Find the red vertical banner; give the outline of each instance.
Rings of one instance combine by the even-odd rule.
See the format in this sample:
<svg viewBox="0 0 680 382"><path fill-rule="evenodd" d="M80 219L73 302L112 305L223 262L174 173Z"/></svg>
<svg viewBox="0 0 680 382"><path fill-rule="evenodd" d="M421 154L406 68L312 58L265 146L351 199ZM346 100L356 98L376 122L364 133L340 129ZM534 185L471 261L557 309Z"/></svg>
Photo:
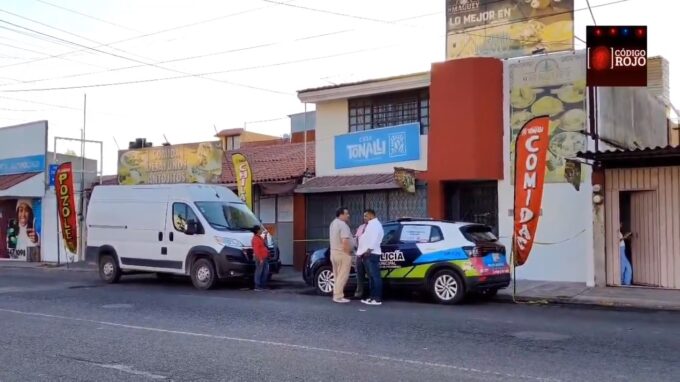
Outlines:
<svg viewBox="0 0 680 382"><path fill-rule="evenodd" d="M55 177L55 191L57 200L59 221L61 226L62 236L68 250L72 253L77 253L78 247L77 215L75 201L74 183L72 167L72 163L68 162L60 165L57 170Z"/></svg>
<svg viewBox="0 0 680 382"><path fill-rule="evenodd" d="M524 264L528 258L533 245L538 225L541 209L549 141L549 129L550 119L546 115L529 120L520 130L515 142L515 180L513 244L514 262L517 267Z"/></svg>

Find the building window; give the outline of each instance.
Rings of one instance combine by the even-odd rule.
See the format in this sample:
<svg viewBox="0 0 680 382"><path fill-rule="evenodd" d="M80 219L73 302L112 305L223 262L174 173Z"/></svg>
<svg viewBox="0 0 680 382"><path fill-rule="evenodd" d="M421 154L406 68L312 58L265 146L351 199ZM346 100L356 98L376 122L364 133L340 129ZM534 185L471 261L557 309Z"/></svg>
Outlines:
<svg viewBox="0 0 680 382"><path fill-rule="evenodd" d="M385 127L410 123L419 122L421 126L421 134L427 134L429 129L429 88L412 91L386 94L376 96L352 99L349 100L349 132L362 131Z"/></svg>

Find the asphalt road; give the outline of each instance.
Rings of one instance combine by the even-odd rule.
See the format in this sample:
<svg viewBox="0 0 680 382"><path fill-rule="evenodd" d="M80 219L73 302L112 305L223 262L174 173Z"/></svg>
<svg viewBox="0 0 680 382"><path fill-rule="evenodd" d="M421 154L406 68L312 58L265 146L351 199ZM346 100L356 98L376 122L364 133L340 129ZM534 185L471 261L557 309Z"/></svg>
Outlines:
<svg viewBox="0 0 680 382"><path fill-rule="evenodd" d="M389 300L382 307L366 307L361 304L335 305L327 298L314 296L299 289L282 288L258 293L227 285L209 293L196 291L185 281L160 281L151 276L133 277L113 286L101 284L94 273L0 268L0 381L370 381L680 381L680 314L665 312L632 312L491 303L475 303L454 307L439 306L412 299Z"/></svg>

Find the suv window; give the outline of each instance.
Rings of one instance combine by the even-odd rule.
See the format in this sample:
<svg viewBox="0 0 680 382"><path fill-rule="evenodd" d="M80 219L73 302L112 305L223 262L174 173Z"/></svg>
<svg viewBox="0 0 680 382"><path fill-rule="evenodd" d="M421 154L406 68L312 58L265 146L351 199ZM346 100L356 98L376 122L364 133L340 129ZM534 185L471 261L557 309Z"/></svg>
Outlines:
<svg viewBox="0 0 680 382"><path fill-rule="evenodd" d="M494 242L498 240L498 239L494 234L490 226L482 225L468 225L460 228L462 233L466 239L474 243L487 242Z"/></svg>
<svg viewBox="0 0 680 382"><path fill-rule="evenodd" d="M391 244L393 244L397 242L398 238L399 225L395 224L390 224L392 225L387 225L383 226L384 234L382 242L382 245Z"/></svg>
<svg viewBox="0 0 680 382"><path fill-rule="evenodd" d="M443 236L440 227L428 225L403 225L400 237L400 241L406 243L429 243L443 240Z"/></svg>
<svg viewBox="0 0 680 382"><path fill-rule="evenodd" d="M197 218L191 207L184 203L173 203L173 225L175 229L180 232L185 232L187 227L187 221L192 220L198 222Z"/></svg>

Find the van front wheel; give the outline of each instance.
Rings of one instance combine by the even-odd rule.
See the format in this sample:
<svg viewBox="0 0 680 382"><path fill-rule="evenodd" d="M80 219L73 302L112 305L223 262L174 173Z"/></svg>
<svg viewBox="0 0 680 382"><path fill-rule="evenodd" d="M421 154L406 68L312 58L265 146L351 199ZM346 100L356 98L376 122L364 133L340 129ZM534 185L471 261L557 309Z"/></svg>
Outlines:
<svg viewBox="0 0 680 382"><path fill-rule="evenodd" d="M99 274L101 279L107 283L117 283L120 279L121 275L121 271L119 266L114 256L108 255L104 255L100 257L99 266Z"/></svg>
<svg viewBox="0 0 680 382"><path fill-rule="evenodd" d="M193 285L198 289L203 290L207 290L213 288L215 284L217 279L214 264L208 259L202 258L197 260L192 264L191 273L191 277Z"/></svg>

